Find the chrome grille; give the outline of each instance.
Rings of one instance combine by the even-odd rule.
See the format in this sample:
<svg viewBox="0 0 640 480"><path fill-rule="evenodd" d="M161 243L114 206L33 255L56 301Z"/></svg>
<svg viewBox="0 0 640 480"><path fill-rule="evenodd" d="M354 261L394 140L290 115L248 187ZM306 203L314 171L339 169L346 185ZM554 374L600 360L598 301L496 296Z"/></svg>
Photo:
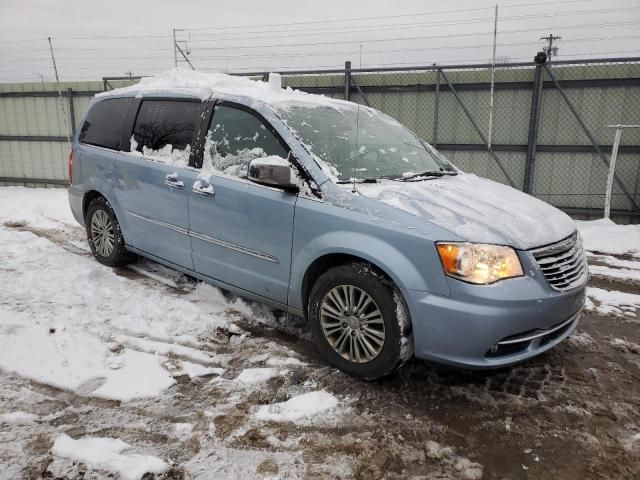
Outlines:
<svg viewBox="0 0 640 480"><path fill-rule="evenodd" d="M531 250L531 252L539 265L547 280L551 287L559 291L567 291L582 286L588 280L588 268L580 236L577 232L569 237L554 244Z"/></svg>

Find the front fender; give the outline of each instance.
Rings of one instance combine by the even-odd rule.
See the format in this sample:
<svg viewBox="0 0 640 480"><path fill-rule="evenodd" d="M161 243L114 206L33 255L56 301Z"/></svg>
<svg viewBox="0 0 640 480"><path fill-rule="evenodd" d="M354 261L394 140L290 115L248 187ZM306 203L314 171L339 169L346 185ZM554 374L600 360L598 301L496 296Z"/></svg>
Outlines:
<svg viewBox="0 0 640 480"><path fill-rule="evenodd" d="M325 233L315 237L305 244L303 248L294 248L292 264L289 299L289 305L294 308L301 309L303 305L302 290L303 279L308 269L315 261L324 256L332 254L346 254L361 258L375 265L388 275L401 291L413 290L425 292L430 292L446 295L450 293L446 281L439 282L436 275L427 277L419 271L414 262L393 245L379 238L358 232L340 230Z"/></svg>

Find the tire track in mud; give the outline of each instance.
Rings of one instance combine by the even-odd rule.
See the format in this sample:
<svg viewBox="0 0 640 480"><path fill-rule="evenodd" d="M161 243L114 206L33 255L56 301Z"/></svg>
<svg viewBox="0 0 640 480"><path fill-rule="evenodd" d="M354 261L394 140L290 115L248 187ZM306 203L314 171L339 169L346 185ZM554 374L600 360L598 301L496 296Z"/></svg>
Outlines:
<svg viewBox="0 0 640 480"><path fill-rule="evenodd" d="M91 256L91 252L88 248L84 249L74 244L71 240L79 241L80 239L67 231L62 229L44 229L31 226L26 222L5 222L3 225L8 228L13 230L29 232L37 236L48 240L71 253L82 256Z"/></svg>

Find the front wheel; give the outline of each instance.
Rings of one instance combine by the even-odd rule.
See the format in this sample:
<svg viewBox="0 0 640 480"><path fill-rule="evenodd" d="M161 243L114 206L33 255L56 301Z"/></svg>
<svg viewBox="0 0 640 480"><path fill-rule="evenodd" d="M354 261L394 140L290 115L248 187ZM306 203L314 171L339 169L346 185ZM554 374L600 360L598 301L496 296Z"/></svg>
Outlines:
<svg viewBox="0 0 640 480"><path fill-rule="evenodd" d="M327 362L354 376L370 379L377 379L392 373L412 356L412 340L410 334L410 323L407 308L400 293L393 283L364 263L351 263L331 268L318 279L311 290L308 313L314 337L321 354Z"/></svg>
<svg viewBox="0 0 640 480"><path fill-rule="evenodd" d="M101 263L108 266L121 266L135 261L136 255L126 250L124 240L117 219L109 202L102 198L97 198L91 202L88 208L85 221L88 243L95 258Z"/></svg>

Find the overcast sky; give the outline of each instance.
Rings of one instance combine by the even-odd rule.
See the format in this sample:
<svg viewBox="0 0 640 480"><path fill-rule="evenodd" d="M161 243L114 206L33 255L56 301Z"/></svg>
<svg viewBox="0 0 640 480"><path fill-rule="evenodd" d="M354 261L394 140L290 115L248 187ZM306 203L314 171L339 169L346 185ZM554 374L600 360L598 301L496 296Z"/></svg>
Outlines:
<svg viewBox="0 0 640 480"><path fill-rule="evenodd" d="M99 79L104 76L151 74L171 68L175 63L171 29L176 28L179 42L196 68L205 71L242 71L340 67L349 59L358 67L362 47L362 67L489 62L492 55L492 37L495 0L450 0L446 1L392 0L283 0L276 2L253 0L216 1L204 0L161 1L157 0L0 0L0 82L52 80L53 74L46 37L51 36L62 80ZM591 0L506 0L499 3L497 58L512 61L530 60L541 45L539 37L552 33L561 36L559 59L622 56L640 56L640 0L610 0L606 2Z"/></svg>

